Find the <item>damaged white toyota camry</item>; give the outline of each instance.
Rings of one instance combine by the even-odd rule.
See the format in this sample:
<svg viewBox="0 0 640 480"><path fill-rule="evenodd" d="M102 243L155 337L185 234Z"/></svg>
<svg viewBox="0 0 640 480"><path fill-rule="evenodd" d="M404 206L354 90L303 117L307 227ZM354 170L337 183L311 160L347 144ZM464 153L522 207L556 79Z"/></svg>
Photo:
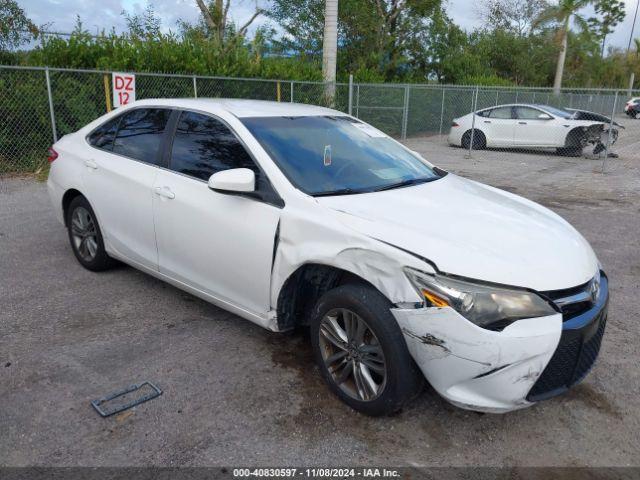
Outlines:
<svg viewBox="0 0 640 480"><path fill-rule="evenodd" d="M144 100L110 113L58 141L50 150L51 168L47 186L57 215L67 228L71 246L78 261L89 270L103 270L120 260L271 330L282 331L308 325L317 365L331 390L352 408L373 416L394 412L420 391L424 378L448 401L466 409L504 413L562 393L587 375L598 354L607 316L608 282L594 253L583 237L558 215L524 198L445 172L371 126L337 111L314 106L256 101L197 99Z"/></svg>

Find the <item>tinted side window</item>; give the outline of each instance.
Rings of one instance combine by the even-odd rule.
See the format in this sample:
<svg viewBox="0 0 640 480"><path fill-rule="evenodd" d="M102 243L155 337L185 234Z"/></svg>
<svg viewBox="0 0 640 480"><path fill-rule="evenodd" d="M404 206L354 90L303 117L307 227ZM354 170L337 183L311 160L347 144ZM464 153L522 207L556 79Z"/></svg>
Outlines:
<svg viewBox="0 0 640 480"><path fill-rule="evenodd" d="M163 137L163 133L171 113L170 109L135 109L123 115L116 137L113 148L113 152L120 154L139 160L150 163L156 163L158 157L158 153Z"/></svg>
<svg viewBox="0 0 640 480"><path fill-rule="evenodd" d="M511 119L512 117L511 107L502 107L500 108L496 108L492 110L491 111L489 117L499 119Z"/></svg>
<svg viewBox="0 0 640 480"><path fill-rule="evenodd" d="M257 167L240 142L225 124L209 116L191 112L183 112L179 120L173 142L170 168L175 171L207 181L212 174L222 170L234 168L249 168L258 173Z"/></svg>
<svg viewBox="0 0 640 480"><path fill-rule="evenodd" d="M111 151L113 147L113 143L118 125L121 117L119 116L105 123L92 132L88 138L90 144L95 147Z"/></svg>

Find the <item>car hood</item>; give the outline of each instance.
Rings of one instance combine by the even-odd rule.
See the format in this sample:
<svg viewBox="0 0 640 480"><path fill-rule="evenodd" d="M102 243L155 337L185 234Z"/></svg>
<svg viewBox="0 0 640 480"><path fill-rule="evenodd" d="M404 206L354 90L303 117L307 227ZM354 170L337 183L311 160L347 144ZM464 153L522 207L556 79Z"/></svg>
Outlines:
<svg viewBox="0 0 640 480"><path fill-rule="evenodd" d="M573 227L552 211L519 196L450 174L438 180L415 186L365 194L324 197L317 198L318 203L334 211L337 218L349 228L422 257L434 263L441 272L508 285L530 288L541 291L573 287L589 281L597 271L598 261L589 244Z"/></svg>

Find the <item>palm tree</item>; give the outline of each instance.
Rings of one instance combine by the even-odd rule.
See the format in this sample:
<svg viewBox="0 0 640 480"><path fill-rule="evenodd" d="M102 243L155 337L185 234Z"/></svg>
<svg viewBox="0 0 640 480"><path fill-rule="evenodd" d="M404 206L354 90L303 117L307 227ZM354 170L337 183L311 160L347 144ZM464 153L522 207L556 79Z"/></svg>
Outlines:
<svg viewBox="0 0 640 480"><path fill-rule="evenodd" d="M593 3L595 0L560 0L557 5L551 5L544 10L538 17L534 23L535 26L553 25L557 25L557 37L560 41L560 49L558 57L554 85L554 93L559 94L561 89L568 42L568 33L570 29L572 20L578 30L587 30L589 26L587 19L579 14L580 10Z"/></svg>

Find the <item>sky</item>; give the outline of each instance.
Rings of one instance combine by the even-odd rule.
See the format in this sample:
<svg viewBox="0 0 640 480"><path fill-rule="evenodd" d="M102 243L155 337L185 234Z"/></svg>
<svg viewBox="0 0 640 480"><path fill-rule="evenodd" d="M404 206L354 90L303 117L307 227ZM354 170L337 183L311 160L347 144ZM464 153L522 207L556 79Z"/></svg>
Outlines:
<svg viewBox="0 0 640 480"><path fill-rule="evenodd" d="M96 32L102 29L109 30L113 27L119 32L124 30L126 26L121 12L125 10L130 13L141 13L147 5L147 0L18 0L19 4L36 25L50 24L49 31L70 32L74 26L76 15L80 15L86 29L92 32ZM177 19L194 21L198 18L199 12L195 0L151 0L152 5L162 20L163 30L176 30ZM446 0L449 16L463 28L469 30L480 25L478 16L476 0ZM617 26L616 30L607 40L607 45L626 49L629 41L636 2L640 0L625 0L627 15L625 21ZM232 0L231 18L241 25L253 14L257 1L262 5L268 5L265 0ZM640 14L635 29L634 37L640 37ZM267 21L263 17L254 23L251 30ZM593 13L585 10L586 15Z"/></svg>

